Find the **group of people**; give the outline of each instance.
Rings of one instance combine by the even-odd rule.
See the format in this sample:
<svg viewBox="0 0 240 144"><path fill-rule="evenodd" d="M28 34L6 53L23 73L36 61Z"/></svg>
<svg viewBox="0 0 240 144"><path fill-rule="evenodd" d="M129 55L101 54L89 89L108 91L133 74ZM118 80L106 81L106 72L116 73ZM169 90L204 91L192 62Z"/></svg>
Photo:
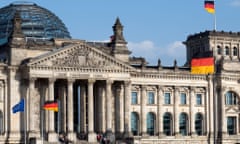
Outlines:
<svg viewBox="0 0 240 144"><path fill-rule="evenodd" d="M110 141L105 134L99 134L101 133L97 134L97 141L101 144L110 144Z"/></svg>
<svg viewBox="0 0 240 144"><path fill-rule="evenodd" d="M62 133L60 133L59 136L59 140L61 143L62 144L68 144L73 143L67 138L66 134Z"/></svg>

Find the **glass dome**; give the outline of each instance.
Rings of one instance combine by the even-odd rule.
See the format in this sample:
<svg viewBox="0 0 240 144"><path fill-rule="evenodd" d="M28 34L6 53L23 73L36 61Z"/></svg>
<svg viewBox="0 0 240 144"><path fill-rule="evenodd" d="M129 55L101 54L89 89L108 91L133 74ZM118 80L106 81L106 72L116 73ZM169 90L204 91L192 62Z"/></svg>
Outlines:
<svg viewBox="0 0 240 144"><path fill-rule="evenodd" d="M7 38L11 33L13 29L13 18L16 12L19 12L22 20L22 31L25 36L26 37L49 38L71 38L71 37L67 29L62 21L54 14L48 10L37 5L33 3L27 2L14 2L9 5L2 8L0 8L0 39Z"/></svg>

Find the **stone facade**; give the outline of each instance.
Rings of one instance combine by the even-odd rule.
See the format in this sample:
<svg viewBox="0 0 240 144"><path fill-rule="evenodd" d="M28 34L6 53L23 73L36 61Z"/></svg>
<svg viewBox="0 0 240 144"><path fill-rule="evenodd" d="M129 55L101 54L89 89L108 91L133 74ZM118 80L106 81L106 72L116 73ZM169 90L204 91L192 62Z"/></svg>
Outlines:
<svg viewBox="0 0 240 144"><path fill-rule="evenodd" d="M118 142L141 144L153 143L158 144L176 144L180 143L191 144L201 144L222 143L227 144L240 143L239 92L240 67L239 63L240 37L239 33L208 31L189 36L184 43L187 49L187 63L183 66L178 66L176 60L172 67L162 66L160 59L157 66L151 66L142 58L130 57L130 53L123 35L123 27L118 17L113 27L113 38L110 42L104 43L89 42L84 40L64 39L57 38L49 40L44 40L36 38L25 38L20 29L21 19L17 13L15 16L13 33L6 44L0 46L3 57L0 64L0 143L17 143L24 142L25 138L29 143L37 143L43 141L58 143L58 132L64 132L70 140L76 143L97 143L96 134L111 132ZM216 73L211 75L191 75L190 63L192 58L214 56ZM50 101L59 101L59 112L42 110L44 103ZM23 98L25 99L25 111L13 114L11 108Z"/></svg>

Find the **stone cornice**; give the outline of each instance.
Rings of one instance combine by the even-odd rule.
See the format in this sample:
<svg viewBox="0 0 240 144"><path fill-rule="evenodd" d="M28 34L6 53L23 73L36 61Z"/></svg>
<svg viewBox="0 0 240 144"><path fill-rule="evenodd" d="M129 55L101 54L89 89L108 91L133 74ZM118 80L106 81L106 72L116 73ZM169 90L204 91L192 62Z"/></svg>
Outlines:
<svg viewBox="0 0 240 144"><path fill-rule="evenodd" d="M143 78L158 79L167 79L172 80L170 79L179 80L205 80L203 81L207 80L207 77L204 75L199 75L183 74L155 74L157 73L152 74L150 73L146 74L138 73L139 74L133 73L135 74L131 74L131 77L136 78Z"/></svg>

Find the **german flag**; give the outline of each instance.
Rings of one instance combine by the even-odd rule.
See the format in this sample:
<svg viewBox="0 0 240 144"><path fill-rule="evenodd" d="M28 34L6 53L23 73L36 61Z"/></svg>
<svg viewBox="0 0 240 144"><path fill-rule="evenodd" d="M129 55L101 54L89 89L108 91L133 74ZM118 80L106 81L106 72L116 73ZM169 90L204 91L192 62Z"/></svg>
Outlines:
<svg viewBox="0 0 240 144"><path fill-rule="evenodd" d="M213 74L214 72L214 58L212 57L209 57L205 58L193 58L191 61L191 74Z"/></svg>
<svg viewBox="0 0 240 144"><path fill-rule="evenodd" d="M208 0L204 2L204 7L206 11L212 14L216 13L215 12L214 1L208 1Z"/></svg>
<svg viewBox="0 0 240 144"><path fill-rule="evenodd" d="M49 103L45 103L43 107L45 110L51 110L57 112L58 112L58 103L56 102L47 102Z"/></svg>

